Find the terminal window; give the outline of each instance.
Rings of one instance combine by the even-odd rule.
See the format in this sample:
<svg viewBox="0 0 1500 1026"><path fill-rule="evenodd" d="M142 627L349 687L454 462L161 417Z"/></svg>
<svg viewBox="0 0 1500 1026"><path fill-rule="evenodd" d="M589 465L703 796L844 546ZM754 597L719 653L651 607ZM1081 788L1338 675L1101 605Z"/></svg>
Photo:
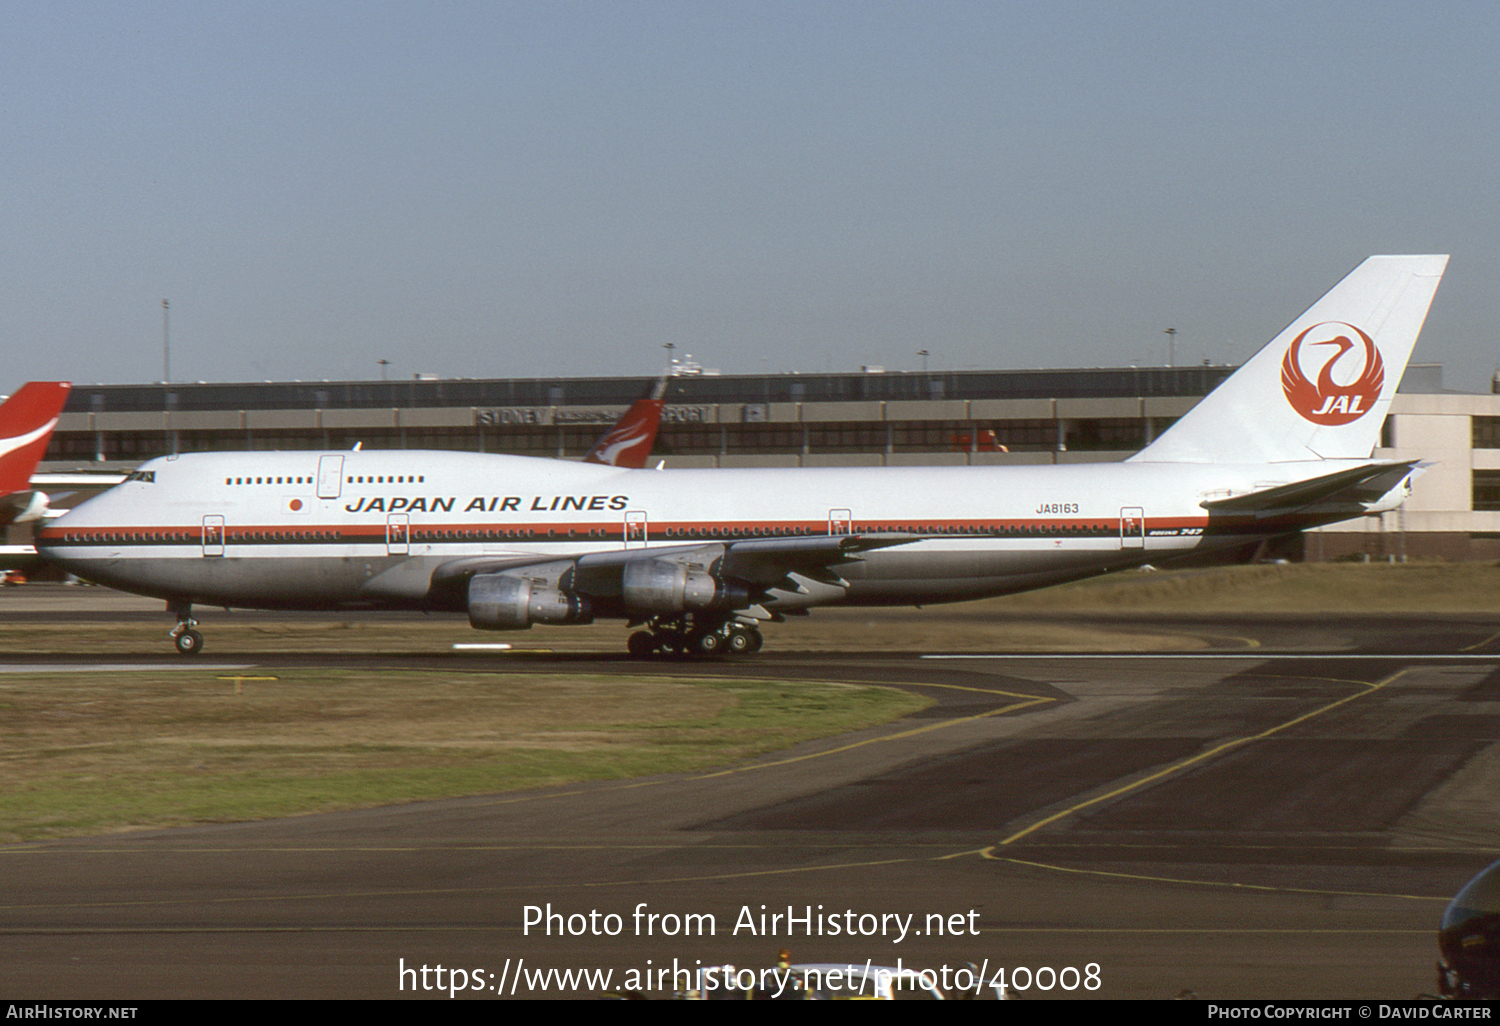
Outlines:
<svg viewBox="0 0 1500 1026"><path fill-rule="evenodd" d="M1500 510L1500 470L1473 470L1472 475L1472 509L1478 511L1493 511Z"/></svg>
<svg viewBox="0 0 1500 1026"><path fill-rule="evenodd" d="M1471 420L1472 424L1472 447L1489 449L1500 448L1500 417L1490 416L1473 416Z"/></svg>

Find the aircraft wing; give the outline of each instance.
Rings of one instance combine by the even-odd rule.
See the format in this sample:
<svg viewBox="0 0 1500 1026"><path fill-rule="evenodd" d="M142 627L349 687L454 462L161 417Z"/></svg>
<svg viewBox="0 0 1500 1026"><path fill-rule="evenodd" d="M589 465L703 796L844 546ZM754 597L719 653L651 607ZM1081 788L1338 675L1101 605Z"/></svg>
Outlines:
<svg viewBox="0 0 1500 1026"><path fill-rule="evenodd" d="M432 575L429 595L438 605L468 610L477 626L494 626L475 619L476 607L485 605L481 594L486 588L503 587L509 595L524 583L525 594L586 600L590 607L606 608L634 618L706 608L752 609L773 593L810 594L812 588L844 588L836 568L860 559L862 552L917 541L920 535L897 533L868 533L794 538L767 538L591 552L575 557L541 556L494 556L457 559L441 565Z"/></svg>
<svg viewBox="0 0 1500 1026"><path fill-rule="evenodd" d="M1222 499L1205 500L1199 504L1212 514L1247 515L1263 518L1282 515L1315 505L1358 506L1357 512L1366 512L1414 473L1428 465L1414 460L1401 462L1368 464L1289 484Z"/></svg>
<svg viewBox="0 0 1500 1026"><path fill-rule="evenodd" d="M867 533L808 537L748 539L726 542L652 549L619 550L583 556L577 561L585 579L618 571L627 563L641 558L674 560L683 559L717 562L719 575L762 586L774 585L792 572L815 573L829 570L839 564L859 559L859 552L913 542L920 536L901 533Z"/></svg>

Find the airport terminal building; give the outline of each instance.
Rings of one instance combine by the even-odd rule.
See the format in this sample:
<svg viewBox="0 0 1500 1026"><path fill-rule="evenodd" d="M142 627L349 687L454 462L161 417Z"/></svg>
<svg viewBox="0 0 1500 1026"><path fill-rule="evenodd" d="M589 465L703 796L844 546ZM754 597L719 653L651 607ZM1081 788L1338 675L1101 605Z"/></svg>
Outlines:
<svg viewBox="0 0 1500 1026"><path fill-rule="evenodd" d="M684 374L672 377L654 457L670 467L973 465L1100 462L1123 459L1146 446L1236 368L1206 366L1099 369L756 375ZM425 379L377 381L75 386L47 453L43 471L125 470L153 456L189 451L426 448L581 459L601 432L656 383L647 378L571 378L563 379ZM1269 554L1317 560L1342 558L1500 560L1500 394L1446 392L1438 365L1411 365L1393 404L1377 457L1430 460L1403 509L1307 533Z"/></svg>

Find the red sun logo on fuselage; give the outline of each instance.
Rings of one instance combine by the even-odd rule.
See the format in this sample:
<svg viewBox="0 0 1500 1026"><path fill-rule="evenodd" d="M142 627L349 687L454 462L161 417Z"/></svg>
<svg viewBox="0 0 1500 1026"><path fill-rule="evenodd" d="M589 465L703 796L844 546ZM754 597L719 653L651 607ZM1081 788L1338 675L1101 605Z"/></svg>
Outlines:
<svg viewBox="0 0 1500 1026"><path fill-rule="evenodd" d="M1303 331L1293 340L1282 363L1282 386L1288 402L1303 418L1316 424L1334 426L1348 424L1364 416L1377 403L1384 385L1384 365L1379 351L1369 336L1358 328L1343 322L1322 322ZM1304 350L1316 371L1316 381L1309 380L1303 364ZM1326 354L1320 365L1316 362L1320 354ZM1335 380L1335 369L1343 381Z"/></svg>

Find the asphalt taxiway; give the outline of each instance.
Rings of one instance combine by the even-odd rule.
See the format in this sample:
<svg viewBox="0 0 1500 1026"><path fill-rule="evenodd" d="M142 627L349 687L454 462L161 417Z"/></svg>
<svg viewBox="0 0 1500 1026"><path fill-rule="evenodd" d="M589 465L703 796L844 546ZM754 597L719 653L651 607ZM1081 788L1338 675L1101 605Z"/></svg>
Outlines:
<svg viewBox="0 0 1500 1026"><path fill-rule="evenodd" d="M461 968L464 998L587 996L598 986L564 986L546 970L610 970L612 988L630 980L673 986L660 970L768 966L785 946L795 961L1002 969L1032 997L1170 998L1187 989L1203 998L1405 998L1433 988L1436 924L1449 897L1500 850L1500 639L1488 618L1178 618L1134 624L1142 631L1197 633L1210 641L1190 652L1020 656L934 647L925 653L799 652L769 644L754 660L650 664L659 672L872 682L923 692L936 702L917 716L706 773L557 788L270 821L0 847L0 919L7 996L31 998L408 997L446 1000ZM608 653L568 652L513 660L515 671L640 667ZM443 665L453 654L360 656L364 665ZM5 651L2 664L64 664L63 658ZM259 664L334 658L261 653Z"/></svg>

